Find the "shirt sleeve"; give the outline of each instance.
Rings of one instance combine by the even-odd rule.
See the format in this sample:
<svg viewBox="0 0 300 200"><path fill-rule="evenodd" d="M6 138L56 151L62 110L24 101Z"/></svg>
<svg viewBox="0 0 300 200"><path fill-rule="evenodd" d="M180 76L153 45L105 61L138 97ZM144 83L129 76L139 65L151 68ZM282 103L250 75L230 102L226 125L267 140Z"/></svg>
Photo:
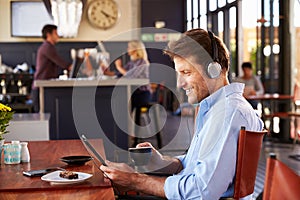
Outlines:
<svg viewBox="0 0 300 200"><path fill-rule="evenodd" d="M186 155L180 155L175 157L178 159L181 163L182 163Z"/></svg>

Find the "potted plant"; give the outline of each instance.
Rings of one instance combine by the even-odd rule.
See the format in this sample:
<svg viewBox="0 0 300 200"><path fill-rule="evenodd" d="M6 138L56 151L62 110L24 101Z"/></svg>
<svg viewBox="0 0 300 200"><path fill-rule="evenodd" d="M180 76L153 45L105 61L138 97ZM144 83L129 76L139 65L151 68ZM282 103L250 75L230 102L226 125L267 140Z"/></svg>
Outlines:
<svg viewBox="0 0 300 200"><path fill-rule="evenodd" d="M1 102L0 105L0 145L2 146L4 142L4 134L8 133L7 128L9 125L9 123L13 116L13 112L14 113L10 107L2 104Z"/></svg>
<svg viewBox="0 0 300 200"><path fill-rule="evenodd" d="M1 103L0 104L0 163L1 165L2 148L3 150L4 140L4 134L8 133L8 131L6 130L9 125L10 120L12 119L14 111L13 113L12 109L8 106L6 106Z"/></svg>

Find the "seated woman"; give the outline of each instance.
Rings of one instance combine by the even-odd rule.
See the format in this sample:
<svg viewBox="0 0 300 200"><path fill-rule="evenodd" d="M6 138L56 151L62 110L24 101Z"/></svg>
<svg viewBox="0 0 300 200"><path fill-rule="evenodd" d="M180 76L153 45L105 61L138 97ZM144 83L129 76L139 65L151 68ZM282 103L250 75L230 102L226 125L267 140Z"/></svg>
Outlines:
<svg viewBox="0 0 300 200"><path fill-rule="evenodd" d="M129 42L128 43L127 52L130 57L130 61L123 65L121 59L118 59L114 62L117 70L117 72L110 70L107 66L101 65L104 75L109 75L111 76L116 75L117 77L132 78L149 78L149 63L147 53L144 44L140 41L134 40ZM132 112L135 108L136 112L135 117L135 122L137 125L141 125L140 123L141 107L146 106L150 102L151 96L150 89L150 85L141 86L134 91L131 97L131 106ZM137 145L137 138L135 138L133 146Z"/></svg>

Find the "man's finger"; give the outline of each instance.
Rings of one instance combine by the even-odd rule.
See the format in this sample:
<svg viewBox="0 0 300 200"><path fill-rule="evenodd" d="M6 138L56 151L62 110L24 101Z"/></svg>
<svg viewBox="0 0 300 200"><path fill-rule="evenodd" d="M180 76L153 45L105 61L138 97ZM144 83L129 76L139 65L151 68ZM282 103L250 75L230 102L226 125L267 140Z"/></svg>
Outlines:
<svg viewBox="0 0 300 200"><path fill-rule="evenodd" d="M101 164L100 169L101 171L106 172L110 172L110 168L106 166L102 165Z"/></svg>
<svg viewBox="0 0 300 200"><path fill-rule="evenodd" d="M139 147L152 147L151 143L147 142L142 142L144 143L140 143L136 146Z"/></svg>

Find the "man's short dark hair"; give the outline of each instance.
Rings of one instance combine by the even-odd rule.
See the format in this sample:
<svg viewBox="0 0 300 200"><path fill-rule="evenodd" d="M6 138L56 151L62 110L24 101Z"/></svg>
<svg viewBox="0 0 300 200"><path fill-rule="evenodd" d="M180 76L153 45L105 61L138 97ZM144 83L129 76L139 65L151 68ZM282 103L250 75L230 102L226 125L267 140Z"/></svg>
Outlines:
<svg viewBox="0 0 300 200"><path fill-rule="evenodd" d="M213 56L211 40L209 35L207 31L203 29L197 28L199 29L194 29L187 31L181 35L181 37L177 41L172 41L168 44L168 48L164 52L173 59L177 56L187 58L191 56L195 58L197 63L204 65L204 66L211 62ZM229 54L227 49L223 42L216 36L214 36L218 51L218 61L222 68L225 68L228 72L229 64Z"/></svg>
<svg viewBox="0 0 300 200"><path fill-rule="evenodd" d="M43 39L46 39L47 37L48 32L50 34L54 31L52 30L57 30L57 26L52 24L46 24L42 29L42 35Z"/></svg>
<svg viewBox="0 0 300 200"><path fill-rule="evenodd" d="M242 64L242 69L247 68L252 69L252 63L250 62L245 62L243 63Z"/></svg>

